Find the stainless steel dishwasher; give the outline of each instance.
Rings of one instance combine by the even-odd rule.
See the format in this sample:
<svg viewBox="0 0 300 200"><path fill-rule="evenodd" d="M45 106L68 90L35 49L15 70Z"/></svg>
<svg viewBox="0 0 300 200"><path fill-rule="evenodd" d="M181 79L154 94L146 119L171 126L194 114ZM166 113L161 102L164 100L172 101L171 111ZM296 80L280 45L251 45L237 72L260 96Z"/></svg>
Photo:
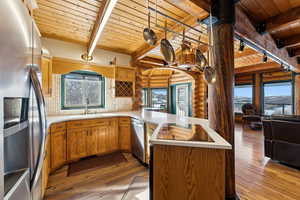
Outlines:
<svg viewBox="0 0 300 200"><path fill-rule="evenodd" d="M145 139L146 141L145 134L145 124L143 120L132 118L131 122L132 128L132 135L131 140L132 150L132 154L143 163L147 162L146 161L145 148Z"/></svg>

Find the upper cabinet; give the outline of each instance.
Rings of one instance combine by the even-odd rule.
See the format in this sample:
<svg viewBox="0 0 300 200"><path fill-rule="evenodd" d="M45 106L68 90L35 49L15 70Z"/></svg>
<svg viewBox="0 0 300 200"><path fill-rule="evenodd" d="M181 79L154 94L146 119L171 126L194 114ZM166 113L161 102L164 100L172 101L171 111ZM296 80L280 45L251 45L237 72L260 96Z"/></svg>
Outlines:
<svg viewBox="0 0 300 200"><path fill-rule="evenodd" d="M51 59L46 57L42 57L41 64L42 82L42 89L45 96L51 96L52 92L52 61Z"/></svg>
<svg viewBox="0 0 300 200"><path fill-rule="evenodd" d="M115 79L119 81L123 81L134 82L135 80L135 70L133 68L129 67L120 67L116 66L115 69Z"/></svg>

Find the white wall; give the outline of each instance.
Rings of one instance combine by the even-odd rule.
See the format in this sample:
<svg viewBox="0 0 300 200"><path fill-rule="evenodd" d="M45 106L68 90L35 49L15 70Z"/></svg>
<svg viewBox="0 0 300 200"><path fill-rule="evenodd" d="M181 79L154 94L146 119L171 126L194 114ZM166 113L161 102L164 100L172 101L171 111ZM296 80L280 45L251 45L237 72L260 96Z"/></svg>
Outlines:
<svg viewBox="0 0 300 200"><path fill-rule="evenodd" d="M87 47L77 44L58 40L47 38L42 38L42 43L43 47L47 49L49 52L51 56L64 58L76 60L81 60L81 55L87 51ZM120 66L130 66L130 64L131 56L129 55L113 52L96 48L93 54L94 60L91 62L101 65L109 65L109 62L113 60L115 56L117 59L117 65Z"/></svg>

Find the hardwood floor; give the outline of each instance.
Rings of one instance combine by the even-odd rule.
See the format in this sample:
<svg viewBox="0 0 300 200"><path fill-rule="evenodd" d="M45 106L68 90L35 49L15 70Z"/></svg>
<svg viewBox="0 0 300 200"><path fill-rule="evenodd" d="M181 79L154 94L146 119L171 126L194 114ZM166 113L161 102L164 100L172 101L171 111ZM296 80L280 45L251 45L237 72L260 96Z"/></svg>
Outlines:
<svg viewBox="0 0 300 200"><path fill-rule="evenodd" d="M241 125L236 125L235 131L236 145L236 187L241 200L300 200L300 170L294 169L270 160L264 157L263 139L263 135L261 131L252 131L248 129L242 131ZM66 166L61 169L50 176L45 199L50 200L130 200L127 198L121 199L126 192L133 193L135 189L139 194L133 200L148 200L147 192L142 192L139 187L129 187L133 180L141 176L148 177L148 170L143 166L129 154L124 154L128 162L121 163L110 167L98 169L75 176L66 177L68 170Z"/></svg>
<svg viewBox="0 0 300 200"><path fill-rule="evenodd" d="M135 178L142 176L147 177L148 173L147 169L143 166L134 158L129 154L123 154L126 158L128 162L124 162L117 165L109 166L111 167L102 168L91 171L75 176L67 176L68 171L68 167L66 166L61 169L57 171L49 177L49 182L44 200L121 200L124 195L127 191L130 185ZM142 197L135 200L142 200L146 199ZM138 188L130 187L131 190L134 190Z"/></svg>
<svg viewBox="0 0 300 200"><path fill-rule="evenodd" d="M238 194L242 200L300 200L300 170L294 169L268 159L264 157L263 134L261 131L254 131L247 129L243 131L241 125L236 125L235 131L236 161L236 184Z"/></svg>

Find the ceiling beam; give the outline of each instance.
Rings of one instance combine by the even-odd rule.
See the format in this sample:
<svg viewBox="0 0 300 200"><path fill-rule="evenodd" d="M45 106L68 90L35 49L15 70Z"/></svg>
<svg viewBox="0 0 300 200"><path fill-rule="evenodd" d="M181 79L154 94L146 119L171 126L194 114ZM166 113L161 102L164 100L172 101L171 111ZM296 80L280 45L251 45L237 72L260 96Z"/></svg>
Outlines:
<svg viewBox="0 0 300 200"><path fill-rule="evenodd" d="M209 13L210 10L211 0L187 0L185 1L189 1L201 8L205 10Z"/></svg>
<svg viewBox="0 0 300 200"><path fill-rule="evenodd" d="M164 0L166 1L169 3L170 3L183 10L191 15L192 15L198 18L202 18L203 16L203 11L205 10L209 10L209 6L210 4L204 0L168 0ZM208 14L205 14L206 18L208 15L209 14L205 11Z"/></svg>
<svg viewBox="0 0 300 200"><path fill-rule="evenodd" d="M294 49L294 54L295 56L299 56L300 54L300 47L296 49Z"/></svg>
<svg viewBox="0 0 300 200"><path fill-rule="evenodd" d="M93 53L93 52L97 45L99 39L110 16L112 11L118 0L103 0L102 2L101 0L101 5L99 9L97 17L92 31L90 39L88 44L88 48L87 52L90 57Z"/></svg>
<svg viewBox="0 0 300 200"><path fill-rule="evenodd" d="M272 33L273 32L281 29L290 25L292 25L296 23L300 23L300 6L298 7L297 7L287 11L284 13L268 18L265 22L263 22L261 26L262 28L262 32L264 31Z"/></svg>
<svg viewBox="0 0 300 200"><path fill-rule="evenodd" d="M107 7L109 0L105 0L101 2L101 5L99 9L95 23L93 27L93 30L92 30L90 38L88 44L88 49L87 51L89 55L91 53L91 49L93 42L97 42L95 41L97 32L98 28L99 29L102 19L104 15L105 8Z"/></svg>
<svg viewBox="0 0 300 200"><path fill-rule="evenodd" d="M235 68L235 74L239 74L250 73L266 71L274 70L278 70L280 69L280 65L278 63L272 62L268 62L270 63L264 63L253 65L246 66L242 67Z"/></svg>
<svg viewBox="0 0 300 200"><path fill-rule="evenodd" d="M154 64L164 66L168 64L163 60L158 58L148 57L149 56L142 58L144 59L139 60L140 62L145 63Z"/></svg>
<svg viewBox="0 0 300 200"><path fill-rule="evenodd" d="M282 40L284 48L285 47L291 47L300 46L300 34L296 34L298 35L294 35L287 38L283 40Z"/></svg>
<svg viewBox="0 0 300 200"><path fill-rule="evenodd" d="M250 48L246 48L242 51L239 51L235 50L235 53L234 58L237 59L248 56L258 54L258 52Z"/></svg>

